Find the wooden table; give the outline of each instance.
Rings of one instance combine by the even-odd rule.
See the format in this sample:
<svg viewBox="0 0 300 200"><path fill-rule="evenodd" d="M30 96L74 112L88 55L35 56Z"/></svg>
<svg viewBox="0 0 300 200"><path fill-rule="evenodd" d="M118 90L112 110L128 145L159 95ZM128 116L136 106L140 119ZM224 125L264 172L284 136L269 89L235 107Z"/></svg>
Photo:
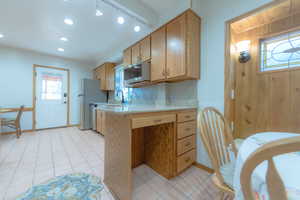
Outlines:
<svg viewBox="0 0 300 200"><path fill-rule="evenodd" d="M13 110L8 108L3 108L1 109L0 107L0 114L7 113L7 112L11 112ZM2 132L2 123L3 117L2 119L0 115L0 135Z"/></svg>
<svg viewBox="0 0 300 200"><path fill-rule="evenodd" d="M3 113L5 113L13 111L13 109L6 108L2 108L2 110L0 107L0 114Z"/></svg>
<svg viewBox="0 0 300 200"><path fill-rule="evenodd" d="M251 136L246 139L245 140L239 149L239 151L236 162L236 166L234 174L234 190L236 191L235 198L237 200L244 200L243 195L241 190L240 179L240 174L244 163L251 154L253 152L263 145L267 143L281 139L298 136L300 135L295 133L275 132L265 132L263 133L259 133ZM300 160L300 152L295 152L274 157L274 161L277 169L285 185L288 197L289 200L300 200L300 176L299 172ZM267 169L267 162L262 162L254 171L252 177L252 188L256 196L257 200L269 200L269 196L267 191L266 180L265 178Z"/></svg>

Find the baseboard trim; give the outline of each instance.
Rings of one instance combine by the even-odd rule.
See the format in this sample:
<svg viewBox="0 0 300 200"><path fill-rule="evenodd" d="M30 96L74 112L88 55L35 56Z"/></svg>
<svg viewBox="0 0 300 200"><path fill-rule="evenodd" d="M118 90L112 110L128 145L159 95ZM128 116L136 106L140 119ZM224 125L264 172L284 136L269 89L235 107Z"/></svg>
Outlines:
<svg viewBox="0 0 300 200"><path fill-rule="evenodd" d="M10 131L12 132L4 132L0 134L2 135L7 135L16 134L16 132L14 131ZM23 130L22 133L29 133L34 131L31 129L27 130Z"/></svg>
<svg viewBox="0 0 300 200"><path fill-rule="evenodd" d="M212 174L214 173L214 170L204 165L197 162L195 162L194 165L195 166L200 169L204 170L209 173Z"/></svg>
<svg viewBox="0 0 300 200"><path fill-rule="evenodd" d="M67 127L80 127L80 124L74 124L72 125L67 125Z"/></svg>
<svg viewBox="0 0 300 200"><path fill-rule="evenodd" d="M69 125L60 127L56 127L43 129L38 129L34 130L32 129L26 130L22 130L22 133L28 133L36 131L40 131L44 130L55 129L63 128L74 127L78 127L81 125L77 124L72 124L74 125ZM16 132L14 131L10 131L12 132L6 132L0 133L2 135L7 135L16 134Z"/></svg>

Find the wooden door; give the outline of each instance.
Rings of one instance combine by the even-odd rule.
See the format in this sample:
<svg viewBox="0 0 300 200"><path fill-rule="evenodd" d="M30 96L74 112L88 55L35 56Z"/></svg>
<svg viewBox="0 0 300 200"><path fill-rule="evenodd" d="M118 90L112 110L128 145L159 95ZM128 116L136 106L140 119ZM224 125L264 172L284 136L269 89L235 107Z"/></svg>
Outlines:
<svg viewBox="0 0 300 200"><path fill-rule="evenodd" d="M150 36L148 36L140 42L140 47L141 61L143 62L148 60L151 59L151 43Z"/></svg>
<svg viewBox="0 0 300 200"><path fill-rule="evenodd" d="M127 48L129 49L124 50L123 55L123 64L126 66L132 64L132 60L130 59L132 59L132 55L131 48Z"/></svg>
<svg viewBox="0 0 300 200"><path fill-rule="evenodd" d="M234 119L234 130L235 136L244 138L256 133L268 131L283 132L296 132L300 133L300 67L288 68L284 69L261 72L260 67L260 39L265 38L271 38L298 27L300 20L292 20L296 16L292 16L276 21L269 24L261 26L245 32L233 35L235 41L251 40L251 45L250 52L252 57L251 60L244 64L238 62L238 55L234 58L235 80ZM300 15L297 13L298 19Z"/></svg>
<svg viewBox="0 0 300 200"><path fill-rule="evenodd" d="M167 77L165 72L166 68L166 27L163 27L158 30L152 33L151 36L151 54L152 58L151 63L151 81L156 81L163 80Z"/></svg>
<svg viewBox="0 0 300 200"><path fill-rule="evenodd" d="M132 64L136 64L140 62L141 58L140 57L140 43L135 44L134 47L133 45L131 49L132 51Z"/></svg>
<svg viewBox="0 0 300 200"><path fill-rule="evenodd" d="M184 14L172 21L167 25L167 68L167 78L174 78L178 77L183 76L186 74L186 14Z"/></svg>

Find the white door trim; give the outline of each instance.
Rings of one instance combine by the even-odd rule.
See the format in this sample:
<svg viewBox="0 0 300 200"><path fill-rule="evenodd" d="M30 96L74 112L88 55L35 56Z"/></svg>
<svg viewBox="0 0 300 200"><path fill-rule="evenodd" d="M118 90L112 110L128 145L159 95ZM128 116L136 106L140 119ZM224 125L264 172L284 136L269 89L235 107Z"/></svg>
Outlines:
<svg viewBox="0 0 300 200"><path fill-rule="evenodd" d="M32 121L32 128L35 132L36 128L36 68L44 68L60 70L68 72L67 73L67 90L68 94L67 99L67 126L70 126L70 70L68 69L56 67L50 66L45 66L33 64L33 83L32 92L33 96L32 101L33 108ZM53 128L55 128L54 126Z"/></svg>

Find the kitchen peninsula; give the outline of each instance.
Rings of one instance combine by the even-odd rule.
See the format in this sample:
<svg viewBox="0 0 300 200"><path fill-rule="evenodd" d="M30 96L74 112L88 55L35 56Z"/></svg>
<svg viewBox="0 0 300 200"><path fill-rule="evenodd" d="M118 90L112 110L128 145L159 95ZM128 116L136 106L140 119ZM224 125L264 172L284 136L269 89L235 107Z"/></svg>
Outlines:
<svg viewBox="0 0 300 200"><path fill-rule="evenodd" d="M133 184L132 183L132 169L142 164L146 164L162 176L169 179L176 176L194 163L196 156L196 141L195 137L196 131L196 121L197 111L195 107L171 106L145 106L141 107L127 106L103 106L98 109L105 113L105 158L104 181L114 195L123 200L128 200L132 199Z"/></svg>

